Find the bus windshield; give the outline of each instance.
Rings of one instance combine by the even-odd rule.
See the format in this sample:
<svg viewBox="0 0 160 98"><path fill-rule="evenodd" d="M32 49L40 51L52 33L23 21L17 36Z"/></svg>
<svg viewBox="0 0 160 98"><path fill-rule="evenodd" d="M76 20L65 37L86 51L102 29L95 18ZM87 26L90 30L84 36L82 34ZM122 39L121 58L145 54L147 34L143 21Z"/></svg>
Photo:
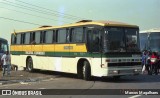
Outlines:
<svg viewBox="0 0 160 98"><path fill-rule="evenodd" d="M145 50L149 50L148 47L148 39L147 41L148 37L148 34L146 33L140 33L140 45L141 51Z"/></svg>
<svg viewBox="0 0 160 98"><path fill-rule="evenodd" d="M160 47L160 40L159 42L160 38L160 33L157 32L156 34L155 32L150 34L149 35L149 45L150 43L149 48L153 51L159 51Z"/></svg>
<svg viewBox="0 0 160 98"><path fill-rule="evenodd" d="M1 41L0 42L0 53L5 53L3 52L8 51L8 46L7 42Z"/></svg>
<svg viewBox="0 0 160 98"><path fill-rule="evenodd" d="M105 52L138 52L140 51L139 46L138 33L138 29L129 28L115 27L109 27L105 28L105 41L104 46Z"/></svg>

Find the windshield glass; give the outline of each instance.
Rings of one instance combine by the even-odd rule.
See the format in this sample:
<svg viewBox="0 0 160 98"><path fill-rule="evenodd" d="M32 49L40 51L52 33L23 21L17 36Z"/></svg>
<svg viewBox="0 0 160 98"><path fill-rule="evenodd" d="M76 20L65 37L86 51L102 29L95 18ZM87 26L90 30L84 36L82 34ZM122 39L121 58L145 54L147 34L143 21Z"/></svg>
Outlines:
<svg viewBox="0 0 160 98"><path fill-rule="evenodd" d="M129 28L117 27L107 27L105 31L105 46L106 44L105 48L106 46L105 51L108 52L139 52L139 45L138 41L139 43L138 36L138 29Z"/></svg>
<svg viewBox="0 0 160 98"><path fill-rule="evenodd" d="M148 33L141 33L140 36L140 45L141 51L146 50L147 49L148 51L148 40L147 42L148 37Z"/></svg>
<svg viewBox="0 0 160 98"><path fill-rule="evenodd" d="M3 52L8 51L8 44L4 42L0 42L0 53L5 53Z"/></svg>
<svg viewBox="0 0 160 98"><path fill-rule="evenodd" d="M149 48L153 51L159 51L160 49L160 33L156 32L158 33L150 33L149 38L149 45L150 43Z"/></svg>

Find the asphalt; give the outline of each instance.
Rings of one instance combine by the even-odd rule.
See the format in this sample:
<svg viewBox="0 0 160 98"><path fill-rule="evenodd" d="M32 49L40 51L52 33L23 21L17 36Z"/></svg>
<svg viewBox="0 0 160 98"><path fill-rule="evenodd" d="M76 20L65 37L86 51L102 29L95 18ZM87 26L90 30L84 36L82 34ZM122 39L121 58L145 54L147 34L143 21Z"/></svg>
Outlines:
<svg viewBox="0 0 160 98"><path fill-rule="evenodd" d="M31 82L35 82L49 79L54 78L56 77L50 72L44 71L33 72L19 71L11 71L11 73L8 77L7 75L3 76L2 75L2 71L0 71L0 85L4 85L16 83L20 83Z"/></svg>

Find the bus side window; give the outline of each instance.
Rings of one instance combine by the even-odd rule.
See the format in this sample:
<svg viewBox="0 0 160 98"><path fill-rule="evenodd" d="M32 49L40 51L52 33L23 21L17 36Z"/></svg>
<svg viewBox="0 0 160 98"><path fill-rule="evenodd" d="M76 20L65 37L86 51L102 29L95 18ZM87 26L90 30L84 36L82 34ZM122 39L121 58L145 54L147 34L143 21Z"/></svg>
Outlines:
<svg viewBox="0 0 160 98"><path fill-rule="evenodd" d="M40 43L45 43L45 41L46 31L41 31L40 36Z"/></svg>
<svg viewBox="0 0 160 98"><path fill-rule="evenodd" d="M46 30L45 42L50 44L51 42L52 44L53 36L53 31L49 30L47 32Z"/></svg>
<svg viewBox="0 0 160 98"><path fill-rule="evenodd" d="M57 41L57 30L53 30L53 36L52 43L56 43Z"/></svg>
<svg viewBox="0 0 160 98"><path fill-rule="evenodd" d="M25 35L25 39L24 44L29 44L30 42L30 33L26 33Z"/></svg>
<svg viewBox="0 0 160 98"><path fill-rule="evenodd" d="M66 32L67 32L66 37L66 42L69 43L71 42L71 34L70 29L67 29Z"/></svg>
<svg viewBox="0 0 160 98"><path fill-rule="evenodd" d="M16 44L16 39L17 39L15 34L12 34L11 40L11 44Z"/></svg>
<svg viewBox="0 0 160 98"><path fill-rule="evenodd" d="M30 44L35 44L35 32L31 32L30 35Z"/></svg>
<svg viewBox="0 0 160 98"><path fill-rule="evenodd" d="M17 39L16 44L21 44L21 34L17 34Z"/></svg>
<svg viewBox="0 0 160 98"><path fill-rule="evenodd" d="M21 44L25 44L25 33L22 33L21 36Z"/></svg>
<svg viewBox="0 0 160 98"><path fill-rule="evenodd" d="M58 43L66 43L66 29L61 29L59 30L58 31L58 40L57 38Z"/></svg>
<svg viewBox="0 0 160 98"><path fill-rule="evenodd" d="M83 28L81 27L79 28L77 28L71 29L71 42L79 43L83 42L83 34L84 36L83 32Z"/></svg>
<svg viewBox="0 0 160 98"><path fill-rule="evenodd" d="M40 38L41 32L36 32L35 35L35 42L36 44L40 44Z"/></svg>

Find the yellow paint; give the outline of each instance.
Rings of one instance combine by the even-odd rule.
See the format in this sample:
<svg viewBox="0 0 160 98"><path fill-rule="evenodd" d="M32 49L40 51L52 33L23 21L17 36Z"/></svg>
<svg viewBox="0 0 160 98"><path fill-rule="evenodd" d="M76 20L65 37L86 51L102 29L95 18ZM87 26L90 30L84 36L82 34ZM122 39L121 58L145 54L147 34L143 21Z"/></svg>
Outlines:
<svg viewBox="0 0 160 98"><path fill-rule="evenodd" d="M80 44L76 43L78 44L56 44L42 45L11 45L11 51L30 51L45 52L55 52L53 51L58 52L87 52L86 46L85 43L78 43ZM66 47L71 47L68 49L64 48Z"/></svg>
<svg viewBox="0 0 160 98"><path fill-rule="evenodd" d="M22 45L15 45L14 49L17 51L22 51L23 49Z"/></svg>
<svg viewBox="0 0 160 98"><path fill-rule="evenodd" d="M45 52L46 51L53 52L55 47L55 45L53 44L49 44L51 45L43 45L43 51ZM37 51L38 51L38 49L34 50Z"/></svg>
<svg viewBox="0 0 160 98"><path fill-rule="evenodd" d="M19 45L24 47L23 48L22 50L19 51L32 51L32 45ZM15 51L17 51L16 48ZM15 45L15 47L16 47L16 46Z"/></svg>

